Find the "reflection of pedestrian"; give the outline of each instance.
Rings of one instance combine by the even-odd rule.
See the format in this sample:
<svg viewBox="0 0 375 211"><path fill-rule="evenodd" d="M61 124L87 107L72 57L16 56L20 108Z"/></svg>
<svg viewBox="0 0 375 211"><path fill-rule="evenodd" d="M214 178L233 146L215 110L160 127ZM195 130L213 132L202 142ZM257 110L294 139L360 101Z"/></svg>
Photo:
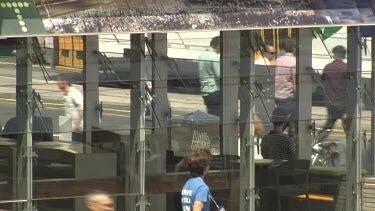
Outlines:
<svg viewBox="0 0 375 211"><path fill-rule="evenodd" d="M335 123L338 119L342 119L346 111L346 99L348 98L346 81L349 79L349 75L347 71L347 64L343 61L346 56L346 49L342 46L335 46L332 51L334 56L334 61L326 65L323 71L324 88L325 88L327 94L326 99L327 105L328 119L324 125L323 130L330 132L333 127Z"/></svg>
<svg viewBox="0 0 375 211"><path fill-rule="evenodd" d="M275 49L274 47L270 45L266 45L266 49L265 51L263 47L261 47L260 52L261 52L261 56L256 60L255 59L255 64L258 65L271 65L270 61L274 59L275 55Z"/></svg>
<svg viewBox="0 0 375 211"><path fill-rule="evenodd" d="M86 204L89 211L114 211L114 204L112 198L107 193L99 191L97 191L90 194L86 197Z"/></svg>
<svg viewBox="0 0 375 211"><path fill-rule="evenodd" d="M210 44L210 48L208 49L199 56L199 75L201 88L200 88L202 96L203 96L204 102L207 108L207 112L213 115L220 116L221 108L220 104L222 104L221 100L220 75L220 37L217 36L212 39Z"/></svg>
<svg viewBox="0 0 375 211"><path fill-rule="evenodd" d="M285 113L285 109L281 107L276 107L273 112L272 116L272 120L274 129L270 131L267 135L262 138L261 148L261 152L264 159L290 160L295 159L296 157L296 147L294 141L292 140L286 135L282 133L283 126L286 122Z"/></svg>
<svg viewBox="0 0 375 211"><path fill-rule="evenodd" d="M182 190L181 193L182 210L187 211L210 211L210 193L209 188L203 180L207 174L209 169L209 163L212 157L211 152L207 149L201 149L203 150L194 151L191 156L187 160L187 161L192 178L187 181Z"/></svg>
<svg viewBox="0 0 375 211"><path fill-rule="evenodd" d="M62 74L58 76L58 86L60 90L64 92L64 96L65 116L71 117L72 119L72 127L74 131L82 131L83 127L83 97L81 92L75 88L71 86L67 75L63 74Z"/></svg>
<svg viewBox="0 0 375 211"><path fill-rule="evenodd" d="M289 126L289 136L293 137L295 132L295 126L296 104L295 100L296 70L296 60L295 56L296 48L296 44L294 40L290 39L285 40L285 53L283 56L276 58L275 77L275 103L277 107L283 107L286 111L288 123L284 125L284 129Z"/></svg>
<svg viewBox="0 0 375 211"><path fill-rule="evenodd" d="M285 42L283 39L280 44L280 53L276 56L279 57L284 56L286 54L285 49Z"/></svg>

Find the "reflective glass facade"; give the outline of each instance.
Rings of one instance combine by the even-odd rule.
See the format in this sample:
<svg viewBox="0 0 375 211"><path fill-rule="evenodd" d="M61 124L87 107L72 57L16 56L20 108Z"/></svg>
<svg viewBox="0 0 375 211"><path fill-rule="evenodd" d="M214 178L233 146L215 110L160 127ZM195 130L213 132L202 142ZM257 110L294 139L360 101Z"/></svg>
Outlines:
<svg viewBox="0 0 375 211"><path fill-rule="evenodd" d="M87 210L85 200L92 191L104 191L112 196L115 210L190 210L181 204L181 192L185 183L191 178L187 157L197 150L209 149L213 156L204 180L216 202L231 211L240 210L372 210L371 185L367 186L363 182L374 173L374 111L373 43L371 26L361 27L353 24L372 24L371 6L359 1L342 6L331 3L289 1L288 3L255 1L170 1L143 1L148 6L142 9L139 1L80 1L20 2L6 1L0 3L0 38L0 89L0 122L1 126L0 151L0 210ZM211 202L211 210L218 209ZM156 6L167 5L161 9Z"/></svg>

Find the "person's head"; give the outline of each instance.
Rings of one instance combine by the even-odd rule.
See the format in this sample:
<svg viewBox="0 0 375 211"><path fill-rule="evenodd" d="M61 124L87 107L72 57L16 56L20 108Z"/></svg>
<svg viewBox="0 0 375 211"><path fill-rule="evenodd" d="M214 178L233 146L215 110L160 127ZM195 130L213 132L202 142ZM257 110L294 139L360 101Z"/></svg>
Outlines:
<svg viewBox="0 0 375 211"><path fill-rule="evenodd" d="M275 49L274 47L270 45L266 45L265 48L266 48L265 51L263 47L261 48L261 52L263 57L268 59L269 60L273 60L275 55Z"/></svg>
<svg viewBox="0 0 375 211"><path fill-rule="evenodd" d="M346 57L346 50L344 46L338 45L340 46L337 46L332 49L333 57L336 59L345 59Z"/></svg>
<svg viewBox="0 0 375 211"><path fill-rule="evenodd" d="M285 47L284 49L286 53L290 53L295 54L296 52L296 41L293 39L287 38L289 39L284 40Z"/></svg>
<svg viewBox="0 0 375 211"><path fill-rule="evenodd" d="M114 211L114 203L112 199L109 195L108 193L100 191L95 191L86 196L86 202L87 208L91 211Z"/></svg>
<svg viewBox="0 0 375 211"><path fill-rule="evenodd" d="M194 178L199 177L203 177L208 173L209 167L209 163L212 157L212 155L209 149L202 149L194 151L193 151L191 156L187 158L187 161L190 172L192 177Z"/></svg>
<svg viewBox="0 0 375 211"><path fill-rule="evenodd" d="M212 39L210 43L210 47L215 50L216 53L220 53L220 38L221 37L217 36L213 38Z"/></svg>
<svg viewBox="0 0 375 211"><path fill-rule="evenodd" d="M61 91L68 91L70 86L71 86L71 83L68 81L70 81L70 77L66 74L60 74L57 78L57 85Z"/></svg>
<svg viewBox="0 0 375 211"><path fill-rule="evenodd" d="M285 124L287 118L286 117L287 114L286 109L285 109L281 107L277 107L273 110L272 115L272 122L275 129L280 128Z"/></svg>

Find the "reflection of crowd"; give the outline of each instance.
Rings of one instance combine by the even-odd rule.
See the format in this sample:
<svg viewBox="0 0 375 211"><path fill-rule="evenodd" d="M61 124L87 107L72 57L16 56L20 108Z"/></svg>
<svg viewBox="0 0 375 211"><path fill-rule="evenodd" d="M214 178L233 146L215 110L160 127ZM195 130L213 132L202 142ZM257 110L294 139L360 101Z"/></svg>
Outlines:
<svg viewBox="0 0 375 211"><path fill-rule="evenodd" d="M244 26L252 27L253 26L291 26L299 24L304 24L308 25L317 24L322 24L327 23L326 19L323 17L311 14L307 14L302 12L296 12L292 14L288 15L280 11L273 11L266 13L249 12L235 13L224 13L216 14L217 22L222 21L221 27L235 27L233 28Z"/></svg>
<svg viewBox="0 0 375 211"><path fill-rule="evenodd" d="M307 25L328 23L326 18L315 14L302 11L295 11L292 7L288 7L288 11L294 11L290 12L284 11L284 8L278 7L255 7L249 3L235 3L222 4L214 1L203 5L204 7L188 7L181 1L171 0L166 3L165 0L156 0L152 3L148 3L142 8L130 4L126 5L120 4L108 8L92 9L72 14L65 19L71 20L56 24L62 32L72 32L68 30L74 28L74 32L117 32L140 31L167 30L195 29L248 27L267 26L306 24Z"/></svg>

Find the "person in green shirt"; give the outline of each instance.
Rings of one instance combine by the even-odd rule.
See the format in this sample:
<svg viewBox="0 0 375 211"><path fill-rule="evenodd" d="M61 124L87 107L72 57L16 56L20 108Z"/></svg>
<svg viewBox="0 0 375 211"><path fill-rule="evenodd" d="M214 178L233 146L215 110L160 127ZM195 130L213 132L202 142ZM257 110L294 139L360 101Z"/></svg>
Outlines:
<svg viewBox="0 0 375 211"><path fill-rule="evenodd" d="M218 36L211 39L210 47L199 56L199 68L200 90L204 100L204 102L207 108L207 113L218 116L220 116L222 102L221 102L220 73L220 37Z"/></svg>

